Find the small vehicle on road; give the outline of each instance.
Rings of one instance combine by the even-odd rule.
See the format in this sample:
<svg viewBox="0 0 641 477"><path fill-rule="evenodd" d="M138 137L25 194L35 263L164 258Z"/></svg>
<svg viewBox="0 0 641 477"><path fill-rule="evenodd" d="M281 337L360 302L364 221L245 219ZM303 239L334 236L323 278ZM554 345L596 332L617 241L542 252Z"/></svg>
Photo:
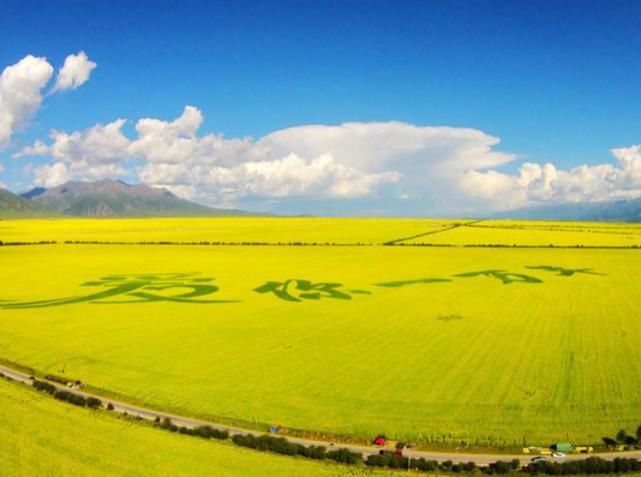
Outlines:
<svg viewBox="0 0 641 477"><path fill-rule="evenodd" d="M556 452L551 455L555 458L562 458L566 457L566 454L562 452Z"/></svg>
<svg viewBox="0 0 641 477"><path fill-rule="evenodd" d="M543 456L536 456L531 459L531 462L545 462L547 459Z"/></svg>

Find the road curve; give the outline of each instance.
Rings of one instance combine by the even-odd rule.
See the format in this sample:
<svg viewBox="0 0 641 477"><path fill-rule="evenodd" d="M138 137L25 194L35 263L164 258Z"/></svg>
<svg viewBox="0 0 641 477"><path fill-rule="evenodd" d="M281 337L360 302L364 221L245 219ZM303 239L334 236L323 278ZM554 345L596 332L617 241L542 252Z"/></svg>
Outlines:
<svg viewBox="0 0 641 477"><path fill-rule="evenodd" d="M191 428L202 426L208 426L215 429L228 431L231 435L244 434L251 434L257 436L266 435L266 432L254 431L176 415L128 404L124 402L107 398L96 394L88 393L74 388L73 392L86 398L93 397L101 400L104 406L112 404L114 411L152 421L157 418L162 419L169 418L175 425ZM527 464L533 456L525 454L499 454L432 451L409 449L404 451L403 456L413 458L423 458L440 462L451 461L455 463L472 462L479 466L484 466L497 461L506 461L517 459L523 464ZM347 443L336 441L324 441L288 436L284 436L290 442L306 446L315 445L330 448L345 448L355 452L360 452L365 456L379 454L380 447ZM0 364L0 373L13 380L32 387L31 375ZM626 451L622 452L591 453L590 456L611 460L618 457L641 459L641 451ZM563 460L579 460L587 458L586 454L569 454ZM64 386L54 382L49 382L59 389L69 390Z"/></svg>

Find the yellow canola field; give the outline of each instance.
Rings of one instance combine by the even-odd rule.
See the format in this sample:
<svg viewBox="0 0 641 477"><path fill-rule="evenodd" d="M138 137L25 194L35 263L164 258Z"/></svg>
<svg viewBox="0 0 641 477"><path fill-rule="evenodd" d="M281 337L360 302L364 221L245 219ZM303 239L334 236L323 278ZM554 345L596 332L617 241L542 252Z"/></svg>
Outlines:
<svg viewBox="0 0 641 477"><path fill-rule="evenodd" d="M245 242L288 243L296 242L350 244L359 243L376 244L433 230L437 230L459 221L419 219L315 218L296 217L286 218L238 218L223 217L219 218L97 219L0 220L0 242L73 241L128 242L214 242L237 243Z"/></svg>
<svg viewBox="0 0 641 477"><path fill-rule="evenodd" d="M521 246L544 247L550 246L565 247L641 247L641 225L637 224L582 223L572 222L557 222L491 221L476 222L470 221L457 221L463 226L449 227L436 231L429 231L425 234L402 242L407 245L419 244L452 245L456 246L477 245Z"/></svg>
<svg viewBox="0 0 641 477"><path fill-rule="evenodd" d="M641 422L641 326L641 297L637 286L641 255L637 250L390 247L250 247L104 245L51 245L0 248L0 357L43 371L64 375L162 409L264 429L268 425L369 438L377 434L420 442L468 442L489 445L532 443L541 444L568 439L576 443L594 443L624 427L632 433Z"/></svg>

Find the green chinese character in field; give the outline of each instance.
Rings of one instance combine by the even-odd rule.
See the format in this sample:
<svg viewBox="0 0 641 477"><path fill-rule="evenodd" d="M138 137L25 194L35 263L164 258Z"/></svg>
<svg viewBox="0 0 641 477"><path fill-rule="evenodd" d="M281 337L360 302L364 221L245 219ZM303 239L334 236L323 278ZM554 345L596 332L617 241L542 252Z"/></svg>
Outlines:
<svg viewBox="0 0 641 477"><path fill-rule="evenodd" d="M375 286L382 287L391 288L395 288L409 286L413 285L428 284L444 282L451 282L451 279L441 278L422 278L420 279L407 280L399 281L395 281L379 283L375 284Z"/></svg>
<svg viewBox="0 0 641 477"><path fill-rule="evenodd" d="M101 304L143 303L158 302L192 303L197 304L237 302L233 300L208 300L202 298L218 291L218 287L212 284L213 278L199 277L192 273L161 273L157 274L127 274L106 276L96 281L87 282L80 285L86 287L99 287L103 289L87 295L28 302L16 302L0 305L6 309L39 308L66 305L87 302Z"/></svg>
<svg viewBox="0 0 641 477"><path fill-rule="evenodd" d="M461 277L466 278L484 276L497 279L503 282L503 284L508 284L521 282L522 283L543 283L543 281L535 277L523 274L510 272L503 270L481 270L483 271L465 273L454 275L456 277Z"/></svg>
<svg viewBox="0 0 641 477"><path fill-rule="evenodd" d="M370 292L362 290L341 290L344 284L327 282L314 283L308 280L300 279L289 279L282 282L270 281L254 289L255 292L262 294L272 293L279 298L286 301L296 302L300 302L304 300L320 300L325 298L329 298L345 300L352 300L351 294L370 294Z"/></svg>
<svg viewBox="0 0 641 477"><path fill-rule="evenodd" d="M572 276L575 274L582 274L597 275L604 276L605 274L593 271L593 269L589 268L579 268L575 269L559 267L560 266L539 265L541 266L526 266L525 268L536 270L541 270L551 272L555 272L559 276L563 276L567 277Z"/></svg>

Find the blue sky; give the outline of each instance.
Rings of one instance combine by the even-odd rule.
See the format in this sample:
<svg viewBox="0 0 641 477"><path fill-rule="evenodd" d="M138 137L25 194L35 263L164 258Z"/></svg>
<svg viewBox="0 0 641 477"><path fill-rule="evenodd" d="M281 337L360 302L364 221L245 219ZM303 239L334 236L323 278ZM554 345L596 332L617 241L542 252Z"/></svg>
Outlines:
<svg viewBox="0 0 641 477"><path fill-rule="evenodd" d="M88 152L90 159L50 152L12 160L12 156L38 139L53 147L52 128L70 134L123 118L122 134L136 141L135 123L141 118L154 118L169 123L180 117L187 105L196 107L202 117L194 136L221 135L229 139L251 136L255 147L236 163L213 158L221 150L213 148L206 159L181 156L164 162L195 161L204 168L224 166L232 170L247 162L273 162L293 154L301 160L277 163L285 186L268 187L271 172L257 178L245 170L228 185L216 177L206 184L155 170L141 176L138 170L146 165L158 168L163 161L139 146L120 167L125 178L166 186L193 199L216 205L244 205L303 213L334 213L342 208L356 214L417 214L466 212L478 208L490 210L554 201L596 200L637 194L636 150L630 148L641 142L641 33L638 27L641 2L626 2L340 1L252 2L52 2L4 1L0 18L0 71L29 55L45 57L57 72L67 56L83 50L97 66L83 86L47 96L55 71L36 112L12 134L10 144L0 151L0 182L14 191L48 181L44 172L36 178L34 168L64 162L68 178L98 178L73 162L115 162L100 152ZM481 158L460 159L468 148L456 144L444 147L421 143L408 159L395 148L384 158L372 158L372 151L354 149L346 136L337 146L331 129L317 136L303 125L384 124L393 121L413 127L468 128L501 140L499 144L479 143L507 156L494 161ZM332 166L315 164L326 174L310 186L307 167L322 154L329 154ZM610 165L613 171L588 170L590 181L603 181L599 186L575 184L586 176L571 171L584 164L588 166ZM412 141L405 133L393 134L371 127L372 141ZM274 143L269 134L289 128L296 134ZM405 183L405 178L421 170L424 186ZM320 142L314 147L299 149L303 136ZM525 162L540 165L539 170L520 171ZM552 176L544 171L546 162L556 167ZM454 197L449 206L443 205L445 195ZM269 147L263 157L254 149ZM620 147L619 157L610 151Z"/></svg>

